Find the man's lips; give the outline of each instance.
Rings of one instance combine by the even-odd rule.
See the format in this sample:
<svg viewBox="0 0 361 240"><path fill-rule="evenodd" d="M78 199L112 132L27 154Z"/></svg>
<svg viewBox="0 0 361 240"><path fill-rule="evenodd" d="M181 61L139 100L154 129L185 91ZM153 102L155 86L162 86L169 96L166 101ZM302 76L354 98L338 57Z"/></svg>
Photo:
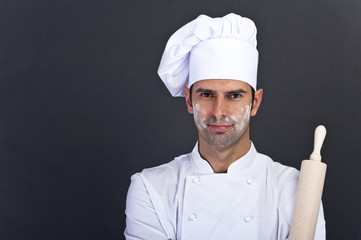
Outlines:
<svg viewBox="0 0 361 240"><path fill-rule="evenodd" d="M211 129L217 132L225 132L231 128L233 126L231 125L227 125L215 124L211 124L209 125Z"/></svg>

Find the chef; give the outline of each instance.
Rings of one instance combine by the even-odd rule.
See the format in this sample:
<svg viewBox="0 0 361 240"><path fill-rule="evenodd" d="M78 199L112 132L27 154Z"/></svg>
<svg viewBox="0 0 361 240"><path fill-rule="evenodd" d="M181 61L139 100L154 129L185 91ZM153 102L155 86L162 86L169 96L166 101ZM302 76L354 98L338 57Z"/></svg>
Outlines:
<svg viewBox="0 0 361 240"><path fill-rule="evenodd" d="M250 118L256 115L262 100L263 90L256 87L257 81L258 52L256 48L256 28L252 20L234 14L229 14L221 18L212 18L202 15L182 27L171 36L165 48L158 71L160 77L173 96L184 96L188 112L193 115L198 132L199 139L192 152L175 158L172 162L145 170L132 176L126 203L126 224L125 235L126 239L171 240L233 240L244 239L249 240L288 239L295 198L299 173L296 169L282 165L265 155L258 153L254 145L250 140L249 131ZM325 239L325 222L321 206L317 225L315 239Z"/></svg>

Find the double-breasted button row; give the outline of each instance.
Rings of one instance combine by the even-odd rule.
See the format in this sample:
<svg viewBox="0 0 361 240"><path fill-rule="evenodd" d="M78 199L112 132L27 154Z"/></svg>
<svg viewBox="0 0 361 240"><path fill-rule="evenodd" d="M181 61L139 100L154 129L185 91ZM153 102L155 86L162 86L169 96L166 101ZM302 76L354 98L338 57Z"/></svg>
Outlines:
<svg viewBox="0 0 361 240"><path fill-rule="evenodd" d="M201 181L199 176L195 176L197 177L193 177L192 180L193 183L199 183ZM248 178L246 181L247 184L250 185L253 183L253 179L252 178Z"/></svg>
<svg viewBox="0 0 361 240"><path fill-rule="evenodd" d="M189 221L193 221L197 220L198 217L197 216L194 212L193 214L191 214L188 218ZM243 219L245 223L250 223L253 219L253 217L251 216L245 216Z"/></svg>

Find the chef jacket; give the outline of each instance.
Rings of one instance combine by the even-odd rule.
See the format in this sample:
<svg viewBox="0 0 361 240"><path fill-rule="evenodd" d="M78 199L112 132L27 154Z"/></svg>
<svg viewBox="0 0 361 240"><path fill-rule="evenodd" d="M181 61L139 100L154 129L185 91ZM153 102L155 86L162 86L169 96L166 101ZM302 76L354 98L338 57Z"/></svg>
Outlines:
<svg viewBox="0 0 361 240"><path fill-rule="evenodd" d="M209 163L200 156L197 143L191 153L180 156L168 163L154 168L146 169L132 176L126 203L126 228L124 232L126 239L171 240L237 240L241 239L250 240L256 239L263 240L287 239L289 234L297 187L299 171L293 168L282 165L265 155L258 153L252 143L249 152L229 166L227 173L214 173ZM321 205L316 230L315 239L325 239L325 223L322 206Z"/></svg>

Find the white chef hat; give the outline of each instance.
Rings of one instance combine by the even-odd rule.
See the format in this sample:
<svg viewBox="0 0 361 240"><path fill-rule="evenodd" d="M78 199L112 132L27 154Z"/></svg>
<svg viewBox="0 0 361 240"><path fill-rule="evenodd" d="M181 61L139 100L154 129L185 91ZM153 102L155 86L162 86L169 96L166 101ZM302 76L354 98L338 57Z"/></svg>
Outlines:
<svg viewBox="0 0 361 240"><path fill-rule="evenodd" d="M257 80L258 52L256 48L257 43L256 36L257 30L253 21L247 18L231 13L221 18L212 18L205 15L201 15L178 30L171 36L167 43L159 66L158 73L160 77L172 95L173 96L184 96L183 86L189 87L197 81L208 79L228 79L239 80L248 83L255 91Z"/></svg>

